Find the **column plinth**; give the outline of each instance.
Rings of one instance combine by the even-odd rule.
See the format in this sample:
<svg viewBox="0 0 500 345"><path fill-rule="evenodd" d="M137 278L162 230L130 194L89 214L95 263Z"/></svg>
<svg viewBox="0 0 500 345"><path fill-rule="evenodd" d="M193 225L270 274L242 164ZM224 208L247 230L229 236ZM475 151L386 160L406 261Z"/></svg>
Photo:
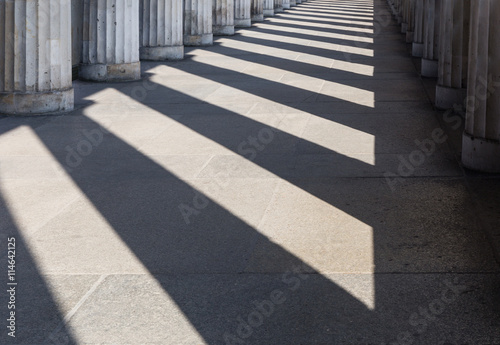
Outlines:
<svg viewBox="0 0 500 345"><path fill-rule="evenodd" d="M71 59L71 10L69 2L61 1L53 3L42 0L29 1L13 0L0 2L0 76L0 113L12 115L29 115L55 113L72 110L74 106L74 94L72 86Z"/></svg>

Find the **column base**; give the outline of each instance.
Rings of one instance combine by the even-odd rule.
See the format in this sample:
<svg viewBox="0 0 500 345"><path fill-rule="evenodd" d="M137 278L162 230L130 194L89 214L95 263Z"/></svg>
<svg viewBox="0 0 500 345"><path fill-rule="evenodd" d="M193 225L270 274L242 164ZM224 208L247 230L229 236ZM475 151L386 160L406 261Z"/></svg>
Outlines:
<svg viewBox="0 0 500 345"><path fill-rule="evenodd" d="M281 7L275 7L274 11L275 13L279 13L284 12L284 7L280 6Z"/></svg>
<svg viewBox="0 0 500 345"><path fill-rule="evenodd" d="M236 27L251 27L251 19L249 18L247 19L234 19L235 28Z"/></svg>
<svg viewBox="0 0 500 345"><path fill-rule="evenodd" d="M408 30L408 24L406 23L401 23L401 32L402 34L406 34Z"/></svg>
<svg viewBox="0 0 500 345"><path fill-rule="evenodd" d="M214 34L210 33L209 34L195 35L184 35L183 41L185 46L208 46L213 44L213 35Z"/></svg>
<svg viewBox="0 0 500 345"><path fill-rule="evenodd" d="M270 16L274 16L274 10L270 9L264 9L263 12L263 16L266 17Z"/></svg>
<svg viewBox="0 0 500 345"><path fill-rule="evenodd" d="M462 142L462 163L468 169L491 173L500 173L500 142L476 137L464 132Z"/></svg>
<svg viewBox="0 0 500 345"><path fill-rule="evenodd" d="M295 1L290 1L290 6L292 7L297 5L296 1L294 0Z"/></svg>
<svg viewBox="0 0 500 345"><path fill-rule="evenodd" d="M406 43L412 43L414 38L414 32L412 31L407 31L406 34L406 40L405 38Z"/></svg>
<svg viewBox="0 0 500 345"><path fill-rule="evenodd" d="M229 36L234 35L234 25L226 25L222 26L214 26L212 27L213 35L220 36Z"/></svg>
<svg viewBox="0 0 500 345"><path fill-rule="evenodd" d="M56 114L59 113L73 110L74 106L74 88L70 88L65 90L57 90L46 92L34 92L30 93L16 92L8 93L4 92L0 93L0 114L13 115L46 115L52 113Z"/></svg>
<svg viewBox="0 0 500 345"><path fill-rule="evenodd" d="M431 60L423 58L422 57L421 74L424 77L433 78L437 78L438 76L438 61L436 60Z"/></svg>
<svg viewBox="0 0 500 345"><path fill-rule="evenodd" d="M133 62L135 63L117 64L98 64L80 65L79 77L84 80L103 82L118 82L138 80L141 76L141 71L140 62Z"/></svg>
<svg viewBox="0 0 500 345"><path fill-rule="evenodd" d="M285 10L286 9L290 9L290 7L291 7L289 3L287 4L283 4L283 9Z"/></svg>
<svg viewBox="0 0 500 345"><path fill-rule="evenodd" d="M150 47L140 47L140 59L143 60L161 61L166 60L180 60L184 58L184 46L183 45L179 46L172 46L164 47L166 46Z"/></svg>
<svg viewBox="0 0 500 345"><path fill-rule="evenodd" d="M256 15L252 15L251 20L253 22L260 22L264 21L264 15L262 14L258 14Z"/></svg>
<svg viewBox="0 0 500 345"><path fill-rule="evenodd" d="M302 0L296 0L296 4L301 4L302 2Z"/></svg>
<svg viewBox="0 0 500 345"><path fill-rule="evenodd" d="M415 57L423 57L424 44L422 43L413 42L412 49L412 56Z"/></svg>
<svg viewBox="0 0 500 345"><path fill-rule="evenodd" d="M436 95L435 104L436 108L444 110L450 109L454 107L454 105L464 105L467 94L467 89L463 88L454 88L438 85L436 87Z"/></svg>

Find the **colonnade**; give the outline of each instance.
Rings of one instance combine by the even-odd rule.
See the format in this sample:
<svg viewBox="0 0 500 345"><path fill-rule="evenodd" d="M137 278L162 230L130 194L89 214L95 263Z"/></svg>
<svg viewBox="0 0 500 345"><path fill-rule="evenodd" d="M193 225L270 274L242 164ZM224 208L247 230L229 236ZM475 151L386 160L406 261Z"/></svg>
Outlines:
<svg viewBox="0 0 500 345"><path fill-rule="evenodd" d="M213 44L213 35L233 35L235 27L249 27L252 21L258 21L297 4L304 0L37 0L0 0L0 73L0 114L40 114L72 110L74 101L71 68L75 63L72 51L74 43L79 44L79 77L87 80L103 82L136 80L140 78L140 60L182 60L185 46L200 46ZM412 44L412 55L422 59L422 76L437 78L436 107L447 110L458 104L465 107L466 113L462 160L465 167L488 172L500 172L500 92L496 91L500 84L500 10L500 0L387 0L408 42ZM82 24L81 40L75 41L71 20L76 1L84 3L77 12L77 20Z"/></svg>
<svg viewBox="0 0 500 345"><path fill-rule="evenodd" d="M253 21L263 21L264 15L271 16L291 6L289 0L51 0L0 0L0 91L0 113L17 115L54 113L74 109L74 98L72 84L72 65L78 65L80 79L99 82L133 81L141 77L141 60L177 60L184 58L184 46L204 46L213 44L213 35L233 35L236 27L249 27Z"/></svg>
<svg viewBox="0 0 500 345"><path fill-rule="evenodd" d="M500 172L500 90L500 29L500 1L496 0L387 0L393 13L399 23L408 43L412 43L412 53L414 57L421 58L421 73L423 77L438 78L435 93L435 107L443 110L460 108L465 109L465 128L462 141L462 162L465 167L483 172ZM413 30L411 36L407 33Z"/></svg>

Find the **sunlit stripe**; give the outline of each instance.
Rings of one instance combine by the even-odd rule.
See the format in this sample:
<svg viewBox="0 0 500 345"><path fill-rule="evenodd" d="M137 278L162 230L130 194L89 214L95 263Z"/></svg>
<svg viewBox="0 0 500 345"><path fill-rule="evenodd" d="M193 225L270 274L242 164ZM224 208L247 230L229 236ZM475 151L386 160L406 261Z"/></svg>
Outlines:
<svg viewBox="0 0 500 345"><path fill-rule="evenodd" d="M318 48L335 52L340 52L348 54L354 54L369 57L373 57L374 55L373 49L362 48L349 46L335 43L331 43L305 39L298 38L294 38L291 44L300 45ZM263 39L269 41L283 42L283 36L273 34L258 32L249 30L240 32L241 36L249 37L257 39ZM225 40L221 40L220 42L225 42Z"/></svg>

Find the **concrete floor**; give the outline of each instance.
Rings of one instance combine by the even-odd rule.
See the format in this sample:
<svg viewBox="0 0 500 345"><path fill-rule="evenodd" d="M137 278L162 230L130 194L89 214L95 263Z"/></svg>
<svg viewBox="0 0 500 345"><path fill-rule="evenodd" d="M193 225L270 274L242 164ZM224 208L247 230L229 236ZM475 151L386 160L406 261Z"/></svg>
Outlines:
<svg viewBox="0 0 500 345"><path fill-rule="evenodd" d="M144 79L135 83L113 84L74 83L78 109L60 117L0 118L0 229L3 251L1 265L5 292L7 272L6 237L16 237L16 338L7 336L8 296L2 291L0 344L257 344L261 345L324 344L500 344L500 279L498 262L500 211L500 178L463 171L458 160L461 117L434 111L428 97L429 81L422 81L395 22L391 19L384 0L311 0L247 29L238 30L235 36L217 38L213 47L188 49L185 61L166 63L143 62ZM426 153L419 151L418 141L425 143Z"/></svg>

